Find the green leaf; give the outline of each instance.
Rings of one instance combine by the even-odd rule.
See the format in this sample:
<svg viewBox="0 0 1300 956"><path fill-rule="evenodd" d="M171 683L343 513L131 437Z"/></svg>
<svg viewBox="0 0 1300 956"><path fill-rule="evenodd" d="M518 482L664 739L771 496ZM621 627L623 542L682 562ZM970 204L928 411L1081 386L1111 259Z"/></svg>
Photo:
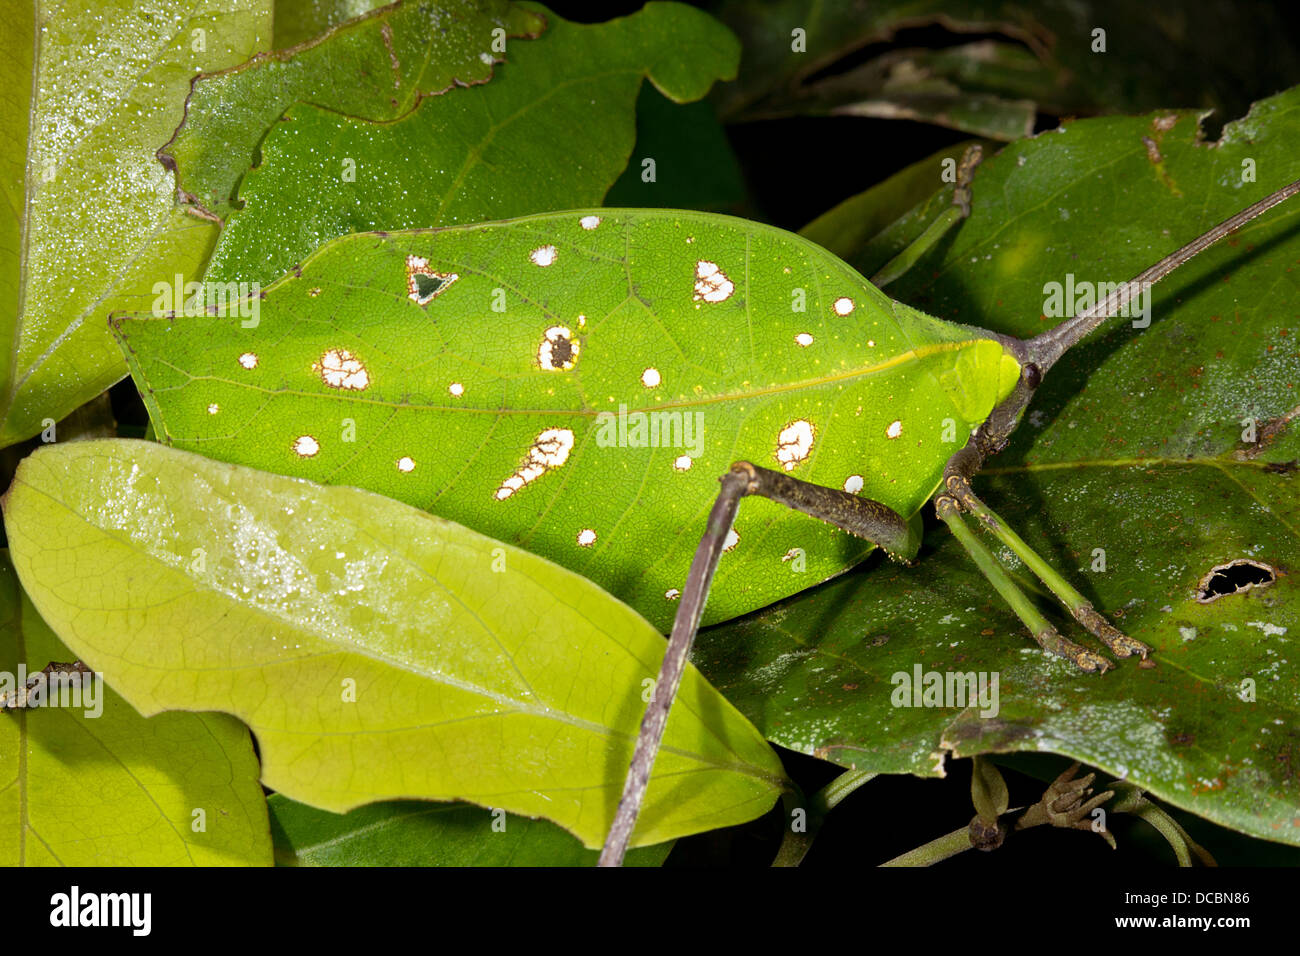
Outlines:
<svg viewBox="0 0 1300 956"><path fill-rule="evenodd" d="M64 701L80 706L0 709L0 864L7 866L95 866L270 865L272 851L265 800L258 782L258 765L246 728L225 715L168 713L145 719L100 679ZM31 676L52 663L71 663L75 658L46 625L23 590L6 553L0 552L0 691L13 692L23 672Z"/></svg>
<svg viewBox="0 0 1300 956"><path fill-rule="evenodd" d="M301 46L258 58L230 70L198 78L186 104L184 120L159 157L175 170L179 193L203 215L227 218L234 210L240 182L250 168L275 159L275 149L265 154L262 144L279 142L273 131L283 122L296 122L301 114L324 110L341 123L369 127L367 121L384 123L407 116L429 97L439 98L459 85L487 83L498 57L491 52L494 29L513 37L537 36L545 26L543 18L501 0L421 0L386 7L341 25ZM339 177L339 168L321 169L321 155L315 155L309 180L312 190L323 176ZM342 152L332 165L339 167L343 156L365 160L359 152Z"/></svg>
<svg viewBox="0 0 1300 956"><path fill-rule="evenodd" d="M837 487L851 486L910 517L937 487L949 446L940 440L946 418L963 437L1015 383L1018 366L983 334L898 307L836 258L794 235L745 220L678 211L596 209L529 217L498 224L352 236L331 242L259 298L230 304L230 316L119 317L117 327L160 441L226 461L380 492L546 556L588 577L666 630L723 472L739 458ZM842 570L870 552L867 542L768 501L752 499L734 526L738 539L722 559L705 614L714 621L752 610Z"/></svg>
<svg viewBox="0 0 1300 956"><path fill-rule="evenodd" d="M220 68L240 61L265 41L270 23L268 4L250 0L220 0L204 4L129 0L57 4L23 3L12 10L0 35L0 176L8 193L0 217L0 326L11 353L0 374L0 448L38 433L45 419L58 420L123 376L126 369L104 323L109 310L148 308L156 279L176 273L198 274L216 236L215 227L178 212L171 195L170 177L153 155L179 122L185 93L196 70Z"/></svg>
<svg viewBox="0 0 1300 956"><path fill-rule="evenodd" d="M307 42L347 21L388 5L384 0L274 0L274 28L273 32L275 48L281 50Z"/></svg>
<svg viewBox="0 0 1300 956"><path fill-rule="evenodd" d="M342 815L312 808L276 794L268 798L278 866L503 866L526 867L595 866L598 851L586 849L568 833L551 823L460 804L437 804L409 801L383 803L362 807ZM629 851L625 866L661 866L674 844L670 842Z"/></svg>
<svg viewBox="0 0 1300 956"><path fill-rule="evenodd" d="M734 75L739 50L730 32L703 13L678 3L651 3L632 16L594 25L573 24L548 14L550 27L539 40L509 45L509 63L488 83L489 67L478 61L491 49L490 23L473 22L463 55L483 75L470 74L473 83L396 111L393 122L367 122L366 101L291 107L280 122L270 123L282 101L275 70L228 74L226 90L211 92L211 106L181 133L208 157L224 155L231 135L217 132L228 102L238 97L271 98L256 122L238 121L242 133L273 125L260 146L261 161L239 184L240 209L231 210L207 275L208 282L270 282L301 262L326 239L371 229L393 230L486 220L562 208L598 205L626 165L635 136L634 108L644 78L677 103L700 98L716 80ZM325 70L334 64L338 42L329 38L313 49ZM214 195L223 197L234 182L236 156L227 160ZM384 86L380 120L387 118L390 91ZM415 51L394 53L400 62L409 62ZM391 73L387 49L380 46L385 70ZM189 162L178 155L185 184Z"/></svg>
<svg viewBox="0 0 1300 956"><path fill-rule="evenodd" d="M82 660L109 673L116 688L143 714L172 708L224 710L244 720L258 737L266 785L294 799L337 812L382 799L459 799L558 822L590 846L599 845L613 816L644 702L663 653L664 641L644 620L589 582L547 561L372 493L256 472L145 442L109 439L46 447L23 461L5 502L5 522L19 575L44 617ZM779 760L754 729L691 669L674 707L636 839L642 845L752 819L769 809L785 783Z"/></svg>
<svg viewBox="0 0 1300 956"><path fill-rule="evenodd" d="M941 528L917 569L877 565L701 637L696 663L776 743L865 770L939 773L939 755L1029 750L1062 753L1124 778L1172 804L1257 837L1300 845L1293 764L1299 745L1300 682L1290 661L1300 625L1295 579L1300 523L1294 468L1300 446L1295 424L1300 367L1296 325L1300 296L1291 272L1300 254L1300 208L1293 200L1197 258L1154 288L1149 329L1122 320L1067 355L1048 375L1010 449L992 460L976 491L1125 632L1155 647L1154 670L1127 661L1100 678L1075 674L1062 662L1046 660ZM1023 336L1044 329L1045 282L1126 280L1210 226L1299 175L1300 89L1260 103L1211 149L1197 140L1195 116L1186 113L1080 121L986 159L975 178L972 214L945 249L891 287L918 305ZM990 720L956 708L893 708L891 677L924 670L1000 673L1000 712ZM1215 566L1246 557L1276 569L1276 583L1203 603L1196 598L1202 579ZM1249 418L1257 420L1257 443L1241 441ZM1029 588L1028 573L1011 558L1012 571ZM1077 625L1057 617L1062 632L1079 635ZM1260 182L1241 181L1246 168L1258 169Z"/></svg>

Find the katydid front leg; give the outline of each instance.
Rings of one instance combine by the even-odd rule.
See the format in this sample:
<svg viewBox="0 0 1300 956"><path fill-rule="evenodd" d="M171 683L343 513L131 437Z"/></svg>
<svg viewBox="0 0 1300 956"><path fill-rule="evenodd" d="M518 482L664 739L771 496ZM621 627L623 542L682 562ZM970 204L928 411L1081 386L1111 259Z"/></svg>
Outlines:
<svg viewBox="0 0 1300 956"><path fill-rule="evenodd" d="M640 809L671 708L694 641L712 580L742 497L759 495L822 520L884 548L892 556L903 559L915 553L919 543L906 518L877 501L802 481L743 461L735 463L720 480L722 486L709 515L706 528L692 562L654 691L642 722L620 802L597 865L621 866Z"/></svg>
<svg viewBox="0 0 1300 956"><path fill-rule="evenodd" d="M971 186L975 170L983 158L982 147L977 144L966 149L957 168L957 178L951 204L913 241L902 251L878 270L871 278L871 283L881 289L904 274L947 233L970 214Z"/></svg>
<svg viewBox="0 0 1300 956"><path fill-rule="evenodd" d="M1300 181L1295 181L1228 219L1165 258L1110 294L1106 299L1040 336L1019 344L1022 355L1022 375L1013 393L994 409L961 450L952 456L945 467L941 491L934 497L936 513L952 531L979 569L1006 601L1044 649L1070 660L1086 672L1105 672L1111 662L1060 635L961 520L961 510L969 511L989 532L1010 548L1048 587L1082 625L1121 659L1137 654L1145 659L1152 650L1146 645L1121 633L974 493L970 483L989 456L1002 451L1017 426L1030 399L1041 383L1044 374L1066 351L1109 318L1117 315L1141 289L1162 279L1203 250L1262 213L1300 192Z"/></svg>

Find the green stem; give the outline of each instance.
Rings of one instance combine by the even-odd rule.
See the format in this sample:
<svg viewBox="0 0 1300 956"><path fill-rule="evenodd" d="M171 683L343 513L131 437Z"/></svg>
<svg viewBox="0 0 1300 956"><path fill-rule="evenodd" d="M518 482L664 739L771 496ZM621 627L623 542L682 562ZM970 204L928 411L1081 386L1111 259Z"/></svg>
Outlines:
<svg viewBox="0 0 1300 956"><path fill-rule="evenodd" d="M785 791L782 798L785 815L785 824L782 842L772 863L772 867L798 867L810 849L817 832L820 828L820 817L810 811L808 815L806 832L794 832L792 825L793 814L805 803L801 790Z"/></svg>
<svg viewBox="0 0 1300 956"><path fill-rule="evenodd" d="M874 772L850 770L838 776L807 801L807 830L803 833L795 833L788 824L779 851L771 865L775 867L799 866L820 829L825 816L855 790L879 774ZM802 794L787 792L783 797L788 822L802 801Z"/></svg>
<svg viewBox="0 0 1300 956"><path fill-rule="evenodd" d="M972 849L969 827L965 826L881 864L882 867L916 867L929 866L957 855L962 852Z"/></svg>
<svg viewBox="0 0 1300 956"><path fill-rule="evenodd" d="M813 796L811 812L822 817L857 789L878 775L877 773L859 770L849 770L838 776Z"/></svg>

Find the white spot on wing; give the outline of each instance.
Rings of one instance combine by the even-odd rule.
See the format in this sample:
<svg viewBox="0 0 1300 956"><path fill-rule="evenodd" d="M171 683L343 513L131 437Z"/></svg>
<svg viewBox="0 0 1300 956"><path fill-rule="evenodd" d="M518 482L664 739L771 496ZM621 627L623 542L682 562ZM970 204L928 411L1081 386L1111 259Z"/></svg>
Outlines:
<svg viewBox="0 0 1300 956"><path fill-rule="evenodd" d="M539 478L548 471L562 466L567 460L574 445L574 434L571 429L563 428L546 429L538 435L518 470L502 482L495 493L496 500L504 500L512 496L516 491Z"/></svg>
<svg viewBox="0 0 1300 956"><path fill-rule="evenodd" d="M370 384L368 371L362 362L346 349L330 349L323 353L318 363L313 364L312 369L319 372L324 383L329 387L346 390L365 390Z"/></svg>
<svg viewBox="0 0 1300 956"><path fill-rule="evenodd" d="M554 263L558 255L556 247L548 244L539 247L533 250L529 254L529 258L534 264L540 267L547 267Z"/></svg>
<svg viewBox="0 0 1300 956"><path fill-rule="evenodd" d="M778 462L788 471L792 470L800 463L809 457L813 445L815 429L809 421L800 419L791 422L780 432L775 456Z"/></svg>
<svg viewBox="0 0 1300 956"><path fill-rule="evenodd" d="M441 273L430 268L426 258L409 255L405 259L408 297L418 305L424 306L447 290L459 277L457 273ZM422 295L420 291L419 276L427 277L435 280L439 283Z"/></svg>
<svg viewBox="0 0 1300 956"><path fill-rule="evenodd" d="M547 371L565 371L574 368L580 351L580 344L572 338L572 330L562 326L554 326L545 330L543 339L538 348L537 360L540 367Z"/></svg>
<svg viewBox="0 0 1300 956"><path fill-rule="evenodd" d="M734 293L734 284L715 262L704 260L698 260L696 266L693 300L715 303L724 301Z"/></svg>
<svg viewBox="0 0 1300 956"><path fill-rule="evenodd" d="M312 435L304 435L296 438L293 444L293 450L300 457L307 458L315 456L320 450L319 442Z"/></svg>

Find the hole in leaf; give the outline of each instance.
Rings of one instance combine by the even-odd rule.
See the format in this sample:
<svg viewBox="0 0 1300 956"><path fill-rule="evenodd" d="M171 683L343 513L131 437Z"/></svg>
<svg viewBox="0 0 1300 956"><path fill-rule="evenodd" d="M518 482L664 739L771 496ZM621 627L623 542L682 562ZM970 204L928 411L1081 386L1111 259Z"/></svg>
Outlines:
<svg viewBox="0 0 1300 956"><path fill-rule="evenodd" d="M1211 569L1202 579L1198 589L1197 600L1201 603L1210 603L1222 597L1256 588L1266 587L1276 580L1276 573L1269 565L1249 559L1238 559Z"/></svg>

